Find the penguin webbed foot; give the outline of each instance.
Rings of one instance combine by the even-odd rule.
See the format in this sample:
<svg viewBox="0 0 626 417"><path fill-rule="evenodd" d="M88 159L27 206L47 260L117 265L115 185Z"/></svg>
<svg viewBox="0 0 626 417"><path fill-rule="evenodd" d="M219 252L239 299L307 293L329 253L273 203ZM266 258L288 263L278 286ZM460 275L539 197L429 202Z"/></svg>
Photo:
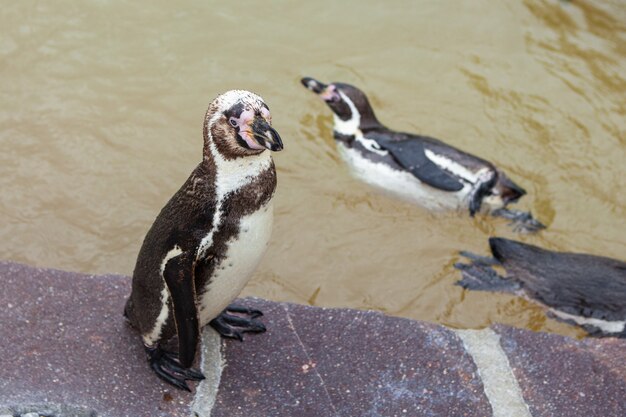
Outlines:
<svg viewBox="0 0 626 417"><path fill-rule="evenodd" d="M150 367L160 379L180 389L192 392L187 384L186 380L197 381L205 379L204 375L199 371L195 369L182 367L178 360L177 355L171 352L166 351L157 346L152 348L145 347Z"/></svg>
<svg viewBox="0 0 626 417"><path fill-rule="evenodd" d="M263 316L263 312L257 309L252 308L235 304L230 304L225 310L225 312L242 314L249 315L251 319L254 319Z"/></svg>
<svg viewBox="0 0 626 417"><path fill-rule="evenodd" d="M454 284L466 289L484 291L515 292L520 289L520 284L499 274L492 268L501 264L495 259L478 255L468 252L463 251L459 253L473 262L469 264L458 262L454 264L455 268L461 271L463 278Z"/></svg>
<svg viewBox="0 0 626 417"><path fill-rule="evenodd" d="M501 208L493 211L491 214L496 217L501 217L512 221L508 224L513 227L513 231L525 233L533 233L546 228L546 226L533 217L531 212L525 212L517 210L513 210L505 208Z"/></svg>
<svg viewBox="0 0 626 417"><path fill-rule="evenodd" d="M218 317L210 321L210 325L223 337L236 339L243 342L243 333L261 333L266 331L264 324L255 319L263 315L260 310L237 305L229 305ZM241 316L246 314L248 317Z"/></svg>

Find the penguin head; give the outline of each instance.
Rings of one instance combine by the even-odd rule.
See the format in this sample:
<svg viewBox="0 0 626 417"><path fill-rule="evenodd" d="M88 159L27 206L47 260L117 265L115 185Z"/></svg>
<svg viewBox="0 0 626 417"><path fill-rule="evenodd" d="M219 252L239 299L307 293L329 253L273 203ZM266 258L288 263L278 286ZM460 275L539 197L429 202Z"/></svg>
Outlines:
<svg viewBox="0 0 626 417"><path fill-rule="evenodd" d="M209 106L206 115L204 125L205 147L205 155L209 150L211 140L222 155L228 159L244 156L258 154L268 149L272 151L279 151L283 149L283 144L279 134L271 125L271 116L269 108L260 96L244 90L230 90L215 98Z"/></svg>
<svg viewBox="0 0 626 417"><path fill-rule="evenodd" d="M382 126L376 118L373 110L365 94L357 88L351 85L337 82L327 85L310 77L304 77L300 81L305 87L318 95L330 108L334 114L334 130L339 133L345 135L353 135L359 130Z"/></svg>
<svg viewBox="0 0 626 417"><path fill-rule="evenodd" d="M505 206L510 203L514 203L522 197L527 192L521 187L508 178L504 172L498 169L498 179L494 187L496 191L501 198Z"/></svg>
<svg viewBox="0 0 626 417"><path fill-rule="evenodd" d="M494 185L488 194L483 198L482 203L494 210L506 207L509 203L514 203L527 193L526 191L507 177L505 173L501 170L496 168L497 174L497 179Z"/></svg>

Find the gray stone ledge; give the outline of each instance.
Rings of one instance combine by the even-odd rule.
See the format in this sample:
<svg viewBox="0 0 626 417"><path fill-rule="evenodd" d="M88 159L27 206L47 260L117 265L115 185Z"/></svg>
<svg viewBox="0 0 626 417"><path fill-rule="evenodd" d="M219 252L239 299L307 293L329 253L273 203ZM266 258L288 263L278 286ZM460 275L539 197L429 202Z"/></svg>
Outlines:
<svg viewBox="0 0 626 417"><path fill-rule="evenodd" d="M121 314L131 284L128 277L113 275L93 276L40 268L0 261L0 327L3 368L0 375L0 415L21 415L31 412L48 412L56 417L197 416L203 417L270 416L486 416L507 414L517 416L525 410L534 416L626 416L626 341L614 339L575 340L565 337L527 331L498 325L488 332L492 340L481 343L484 332L462 332L463 339L454 331L438 325L386 316L378 312L319 308L249 298L241 301L264 311L268 333L247 336L245 342L221 341L210 328L203 331L202 366L208 379L195 387L196 395L176 390L157 379L147 366L139 337L125 323ZM489 387L486 375L494 382L502 371L509 374L507 382L521 393L516 404L501 396L510 391ZM491 366L489 349L500 352L499 362Z"/></svg>

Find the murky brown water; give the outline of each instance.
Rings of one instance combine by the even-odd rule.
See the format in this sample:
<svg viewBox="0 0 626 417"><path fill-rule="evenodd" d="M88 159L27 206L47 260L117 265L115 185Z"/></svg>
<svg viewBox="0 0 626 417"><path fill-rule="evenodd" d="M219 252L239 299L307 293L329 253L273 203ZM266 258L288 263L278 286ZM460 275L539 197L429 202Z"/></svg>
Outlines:
<svg viewBox="0 0 626 417"><path fill-rule="evenodd" d="M274 124L284 139L286 150L275 157L279 172L275 228L270 250L244 294L317 305L364 308L466 328L477 328L496 322L574 335L579 331L546 318L540 309L516 297L465 292L452 284L460 277L453 267L459 248L486 254L488 235L504 235L553 249L581 251L626 259L626 4L622 1L432 1L418 2L308 2L297 5L284 1L250 3L244 7L214 1L129 3L120 1L4 2L0 16L0 186L0 258L84 272L131 274L141 241L155 216L201 158L203 113L211 98L230 88L247 88L262 95L272 108ZM499 163L530 193L517 207L530 210L550 228L537 236L517 236L502 221L453 213L436 215L378 194L352 178L335 153L329 110L298 83L303 75L355 84L368 93L382 122L393 128L428 134Z"/></svg>

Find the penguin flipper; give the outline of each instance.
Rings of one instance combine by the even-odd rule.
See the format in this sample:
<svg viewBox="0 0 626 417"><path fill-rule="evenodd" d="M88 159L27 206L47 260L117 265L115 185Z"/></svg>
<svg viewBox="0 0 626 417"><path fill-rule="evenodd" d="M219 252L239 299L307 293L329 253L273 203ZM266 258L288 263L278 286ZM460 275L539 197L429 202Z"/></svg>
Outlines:
<svg viewBox="0 0 626 417"><path fill-rule="evenodd" d="M393 141L389 140L382 143L380 139L377 141L388 151L401 166L408 170L421 181L435 188L445 191L454 192L459 191L465 186L457 177L441 168L428 158L425 152L424 146L419 140L407 140Z"/></svg>
<svg viewBox="0 0 626 417"><path fill-rule="evenodd" d="M199 325L198 314L196 304L192 257L184 252L168 261L163 272L163 276L169 290L173 307L173 313L177 331L179 350L178 358L181 365L185 368L189 368L193 363L199 338Z"/></svg>

